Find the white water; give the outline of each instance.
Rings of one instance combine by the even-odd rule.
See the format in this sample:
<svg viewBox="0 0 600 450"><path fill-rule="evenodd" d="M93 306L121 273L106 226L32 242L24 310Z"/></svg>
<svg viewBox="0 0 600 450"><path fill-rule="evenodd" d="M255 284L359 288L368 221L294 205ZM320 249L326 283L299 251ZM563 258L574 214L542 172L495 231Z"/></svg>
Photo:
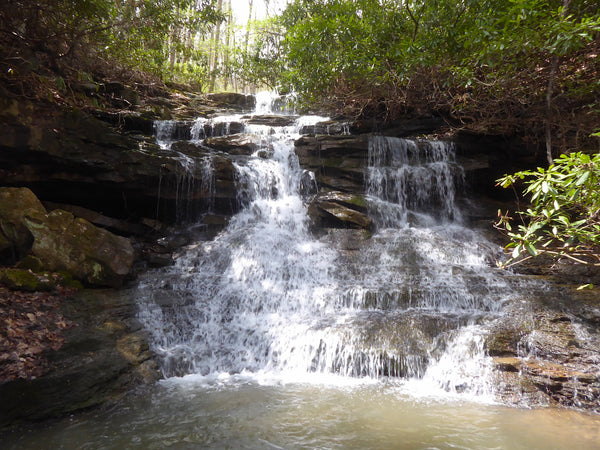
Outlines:
<svg viewBox="0 0 600 450"><path fill-rule="evenodd" d="M371 211L379 227L372 237L350 253L342 243L353 231L331 232L318 240L309 232L305 206L298 194L302 173L291 147L295 127L274 130L256 125L271 158L253 157L237 166L245 208L215 240L196 243L181 253L175 267L151 272L139 287L140 318L152 336L151 345L161 356L165 379L138 395L130 396L113 407L2 435L3 449L87 448L252 448L372 448L599 449L600 435L597 416L561 410L530 410L494 406L494 391L487 378L492 365L483 348L487 320L502 315L502 305L509 295L523 291L515 279L493 269L491 261L499 250L462 224L456 198L462 179L461 170L454 165L451 145L380 138L373 139L366 188L370 197ZM393 156L413 147L440 150L434 158L412 156L391 162L378 153L387 147ZM417 193L416 202L398 187L408 180L439 187L432 191L406 187Z"/></svg>
<svg viewBox="0 0 600 450"><path fill-rule="evenodd" d="M492 390L484 384L488 364L481 343L481 329L476 325L484 315L497 314L506 298L507 281L488 264L497 250L475 233L463 227L455 197L463 182L463 170L455 164L453 146L439 141L414 141L374 136L370 141L366 187L371 213L380 229L350 260L326 237L317 240L310 232L306 206L298 192L302 175L292 142L301 126L326 119L317 117L301 117L291 127L275 127L246 124L245 131L259 135L270 155L268 159L257 156L236 164L238 189L244 208L213 241L197 243L184 251L173 268L151 276L141 285L140 318L152 335L152 348L162 357L162 370L166 377L196 374L209 377L241 373L282 380L302 379L308 374L333 375L342 384L347 377L374 379L385 377L421 383L423 389L476 395L488 401ZM258 96L258 113L270 114L268 97ZM210 119L214 123L249 120L240 116Z"/></svg>

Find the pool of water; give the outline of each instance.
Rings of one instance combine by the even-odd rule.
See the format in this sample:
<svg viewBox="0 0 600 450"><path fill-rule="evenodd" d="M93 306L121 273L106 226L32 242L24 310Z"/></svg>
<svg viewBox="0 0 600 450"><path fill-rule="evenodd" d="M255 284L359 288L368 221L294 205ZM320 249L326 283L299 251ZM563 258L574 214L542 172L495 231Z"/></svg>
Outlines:
<svg viewBox="0 0 600 450"><path fill-rule="evenodd" d="M551 409L519 409L461 399L457 397L418 394L418 387L383 381L339 380L333 382L317 380L284 382L241 376L215 376L211 377L187 376L160 382L145 392L133 395L109 409L76 415L60 421L32 426L14 431L3 438L3 449L119 449L134 448L157 449L169 448L260 449L330 449L341 448L374 449L443 449L447 448L492 449L600 449L600 416L572 411Z"/></svg>

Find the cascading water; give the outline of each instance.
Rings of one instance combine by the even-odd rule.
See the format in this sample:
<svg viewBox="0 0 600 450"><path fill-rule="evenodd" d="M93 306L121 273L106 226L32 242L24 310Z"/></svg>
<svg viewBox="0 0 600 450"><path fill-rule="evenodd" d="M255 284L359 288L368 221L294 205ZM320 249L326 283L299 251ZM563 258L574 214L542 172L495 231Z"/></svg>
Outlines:
<svg viewBox="0 0 600 450"><path fill-rule="evenodd" d="M139 318L150 336L150 346L161 358L161 367L166 379L106 410L72 417L44 428L16 432L3 442L5 448L99 448L537 448L598 448L598 417L564 411L511 409L488 404L494 393L488 381L492 367L485 353L486 332L516 305L527 306L528 282L490 267L499 250L465 225L468 215L458 205L464 178L450 143L371 137L364 189L375 226L374 234L356 230L323 230L314 237L301 194L314 191L315 177L300 168L292 141L302 127L320 119L287 116L287 126L258 125L248 117L202 119L202 130L235 130L259 134L261 144L254 154L232 158L241 210L214 239L195 243L183 250L174 266L149 273L131 293L139 301ZM196 184L209 192L214 188L212 164L218 156L210 153L194 159ZM531 333L522 354L534 356L536 335ZM164 123L164 140L176 140L174 123ZM270 113L268 95L259 102L263 113ZM184 138L201 142L202 137L189 132ZM163 150L171 157L176 154L166 144Z"/></svg>
<svg viewBox="0 0 600 450"><path fill-rule="evenodd" d="M454 149L451 143L427 140L422 141L376 136L369 141L369 161L366 193L371 196L372 212L380 227L395 227L408 224L410 214L414 215L424 212L427 220L432 216L459 223L461 214L455 202L455 190L462 186L464 175L463 169L454 162Z"/></svg>
<svg viewBox="0 0 600 450"><path fill-rule="evenodd" d="M225 373L267 373L278 376L308 373L377 378L382 377L424 378L429 368L444 360L444 351L467 334L477 341L474 324L484 315L500 311L506 281L488 268L494 250L484 239L460 225L461 213L454 198L464 179L463 171L454 161L453 145L437 141L415 141L377 136L370 138L366 184L367 198L379 231L361 247L359 254L349 261L325 238L318 240L310 233L306 207L299 192L303 173L294 152L293 139L308 119L300 117L294 126L274 128L262 125L246 125L245 131L261 135L263 146L247 160L236 162L238 194L243 209L213 241L200 243L184 251L175 266L145 282L146 297L141 302L140 317L152 335L153 348L162 358L164 376ZM263 113L268 100L258 102ZM448 380L438 380L440 385L448 387ZM484 358L481 351L471 356ZM468 390L463 381L460 390Z"/></svg>

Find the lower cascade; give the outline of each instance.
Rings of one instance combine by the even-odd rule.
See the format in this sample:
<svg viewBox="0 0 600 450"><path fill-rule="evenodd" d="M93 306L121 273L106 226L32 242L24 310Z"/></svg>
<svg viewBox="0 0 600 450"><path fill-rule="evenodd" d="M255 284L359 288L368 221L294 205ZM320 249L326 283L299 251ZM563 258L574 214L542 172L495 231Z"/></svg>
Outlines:
<svg viewBox="0 0 600 450"><path fill-rule="evenodd" d="M332 375L336 380L352 379L410 383L436 390L485 396L494 394L485 378L490 366L482 344L486 322L502 315L502 307L520 282L492 267L499 250L477 233L463 226L463 212L456 199L464 184L464 170L455 162L453 145L440 141L413 140L371 136L364 184L369 213L377 226L372 236L358 230L330 230L317 236L312 229L301 187L304 176L293 147L301 117L296 125L278 128L246 124L246 131L260 135L262 144L251 157L235 161L237 192L242 209L214 239L191 244L180 254L174 266L150 274L140 285L139 317L151 336L151 347L159 355L164 376L243 374L283 380L306 376Z"/></svg>

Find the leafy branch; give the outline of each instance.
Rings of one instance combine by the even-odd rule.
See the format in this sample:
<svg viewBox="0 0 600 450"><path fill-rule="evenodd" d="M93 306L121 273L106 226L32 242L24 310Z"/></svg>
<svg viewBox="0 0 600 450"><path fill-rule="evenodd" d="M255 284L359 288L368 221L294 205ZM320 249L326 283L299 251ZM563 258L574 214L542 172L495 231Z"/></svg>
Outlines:
<svg viewBox="0 0 600 450"><path fill-rule="evenodd" d="M507 235L511 242L505 247L510 253L510 259L501 266L508 267L543 254L549 255L555 259L566 258L578 264L600 266L600 153L593 155L578 152L560 155L548 169L540 168L533 171L522 171L511 175L507 175L497 180L497 185L505 188L513 186L520 182L526 184L523 193L530 198L530 207L518 213L521 223L515 227L511 224L513 218L499 211L496 227Z"/></svg>

